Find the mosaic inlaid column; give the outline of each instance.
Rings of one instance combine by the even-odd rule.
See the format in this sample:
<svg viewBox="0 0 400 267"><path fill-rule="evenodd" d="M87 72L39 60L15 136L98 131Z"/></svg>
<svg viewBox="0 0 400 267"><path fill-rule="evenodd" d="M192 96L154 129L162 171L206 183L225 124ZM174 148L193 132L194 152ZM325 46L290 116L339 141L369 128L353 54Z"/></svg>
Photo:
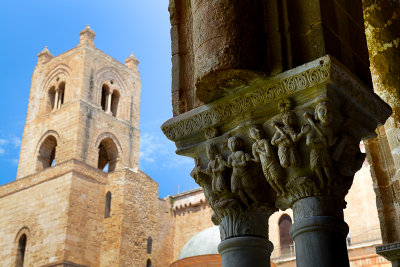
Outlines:
<svg viewBox="0 0 400 267"><path fill-rule="evenodd" d="M391 113L390 107L332 57L326 56L272 77L256 77L248 81L247 85L206 105L201 106L171 119L163 124L162 129L165 135L177 145L177 154L192 157L195 163L191 175L204 190L205 195L214 212L212 219L220 228L222 242L219 248L223 261L223 266L268 266L272 245L268 238L268 217L278 209L284 210L290 208L294 209L294 223L291 230L291 234L296 244L297 267L349 266L346 244L345 240L348 232L348 227L343 218L343 210L346 206L345 197L352 183L355 172L360 169L366 155L359 151L360 140L374 137L376 127L384 123Z"/></svg>

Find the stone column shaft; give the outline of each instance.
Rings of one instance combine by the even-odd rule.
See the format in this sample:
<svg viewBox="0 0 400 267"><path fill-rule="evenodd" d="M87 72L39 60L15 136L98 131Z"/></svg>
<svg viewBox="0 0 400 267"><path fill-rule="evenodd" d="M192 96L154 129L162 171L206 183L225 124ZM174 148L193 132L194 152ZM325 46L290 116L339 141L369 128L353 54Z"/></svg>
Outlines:
<svg viewBox="0 0 400 267"><path fill-rule="evenodd" d="M106 97L106 112L109 113L111 112L111 106L112 96L112 92L108 92L107 96Z"/></svg>
<svg viewBox="0 0 400 267"><path fill-rule="evenodd" d="M53 111L54 110L58 109L58 103L59 91L57 88L55 95L53 107Z"/></svg>

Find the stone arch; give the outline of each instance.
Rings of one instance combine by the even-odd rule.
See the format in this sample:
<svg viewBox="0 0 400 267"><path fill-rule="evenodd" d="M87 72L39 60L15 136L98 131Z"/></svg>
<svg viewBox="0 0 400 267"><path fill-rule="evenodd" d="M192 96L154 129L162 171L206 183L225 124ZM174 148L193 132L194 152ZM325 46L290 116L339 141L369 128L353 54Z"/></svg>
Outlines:
<svg viewBox="0 0 400 267"><path fill-rule="evenodd" d="M14 248L13 252L15 260L15 266L18 267L23 267L27 257L27 250L28 240L30 240L30 232L28 228L26 227L22 227L18 232L15 238L14 243Z"/></svg>
<svg viewBox="0 0 400 267"><path fill-rule="evenodd" d="M68 86L70 73L71 71L68 65L63 64L59 64L46 75L46 78L41 86L41 107L42 113L47 113L53 110L60 108L64 101L66 93L68 92L67 87Z"/></svg>
<svg viewBox="0 0 400 267"><path fill-rule="evenodd" d="M97 89L95 91L94 98L96 102L97 103L101 103L101 99L102 87L105 84L107 84L111 90L118 89L119 92L122 97L127 95L126 94L126 85L122 78L118 73L117 70L111 67L105 67L97 71L96 76L96 80L95 84ZM111 85L110 81L114 82Z"/></svg>
<svg viewBox="0 0 400 267"><path fill-rule="evenodd" d="M54 165L55 164L56 152L57 145L59 144L59 136L57 132L53 130L49 130L43 135L42 136L37 144L36 150L36 170L39 171L50 167Z"/></svg>
<svg viewBox="0 0 400 267"><path fill-rule="evenodd" d="M122 155L122 151L121 146L118 140L112 133L107 132L102 134L98 137L95 145L98 150L98 162L97 167L102 170L108 172L115 171Z"/></svg>

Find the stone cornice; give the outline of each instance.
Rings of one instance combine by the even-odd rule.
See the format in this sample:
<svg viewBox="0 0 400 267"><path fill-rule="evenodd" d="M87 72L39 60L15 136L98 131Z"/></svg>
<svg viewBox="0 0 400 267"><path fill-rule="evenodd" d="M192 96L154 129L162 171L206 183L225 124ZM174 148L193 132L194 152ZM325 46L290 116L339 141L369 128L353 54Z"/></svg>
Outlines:
<svg viewBox="0 0 400 267"><path fill-rule="evenodd" d="M361 100L354 104L362 109L371 120L371 124L383 124L391 109L379 99L376 95L341 64L331 56L327 55L316 60L275 76L267 78L257 78L252 81L246 86L237 90L236 94L226 96L206 105L197 108L166 121L161 128L165 135L172 141L178 141L195 133L220 124L230 120L242 113L252 112L261 108L268 109L268 106L276 106L277 101L281 99L290 97L304 90L310 90L310 88L316 88L320 90L325 87L332 81L340 85L340 88L336 88L342 96Z"/></svg>
<svg viewBox="0 0 400 267"><path fill-rule="evenodd" d="M0 187L0 198L19 192L54 179L56 179L68 174L78 175L87 178L96 183L105 184L106 182L107 173L106 173L101 170L97 169L77 160L72 159L58 164L50 168L45 169L39 172L16 180Z"/></svg>

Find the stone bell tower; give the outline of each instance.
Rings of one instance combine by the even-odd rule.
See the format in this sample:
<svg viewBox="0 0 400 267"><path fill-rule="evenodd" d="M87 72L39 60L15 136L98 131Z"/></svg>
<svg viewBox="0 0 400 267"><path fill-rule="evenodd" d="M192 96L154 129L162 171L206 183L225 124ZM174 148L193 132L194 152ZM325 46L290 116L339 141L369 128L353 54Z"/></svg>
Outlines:
<svg viewBox="0 0 400 267"><path fill-rule="evenodd" d="M93 167L102 169L108 164L108 171L127 167L134 170L138 169L139 137L139 128L140 79L137 66L139 61L132 55L126 59L126 67L94 47L94 41L95 33L89 26L80 33L80 44L75 48L70 50L55 58L46 47L38 56L38 62L33 75L26 123L24 131L17 178L25 177L52 166L74 159Z"/></svg>
<svg viewBox="0 0 400 267"><path fill-rule="evenodd" d="M80 34L80 42L76 47L56 57L51 54L47 47L38 55L38 61L33 74L26 122L23 135L17 177L16 181L0 187L0 206L7 215L0 218L0 262L5 266L46 266L50 267L91 266L145 266L147 262L160 265L157 256L159 249L156 244L152 247L152 240L157 241L158 184L138 169L140 136L139 128L140 80L137 60L132 53L125 61L125 66L95 47L94 42L95 33L88 25Z"/></svg>

